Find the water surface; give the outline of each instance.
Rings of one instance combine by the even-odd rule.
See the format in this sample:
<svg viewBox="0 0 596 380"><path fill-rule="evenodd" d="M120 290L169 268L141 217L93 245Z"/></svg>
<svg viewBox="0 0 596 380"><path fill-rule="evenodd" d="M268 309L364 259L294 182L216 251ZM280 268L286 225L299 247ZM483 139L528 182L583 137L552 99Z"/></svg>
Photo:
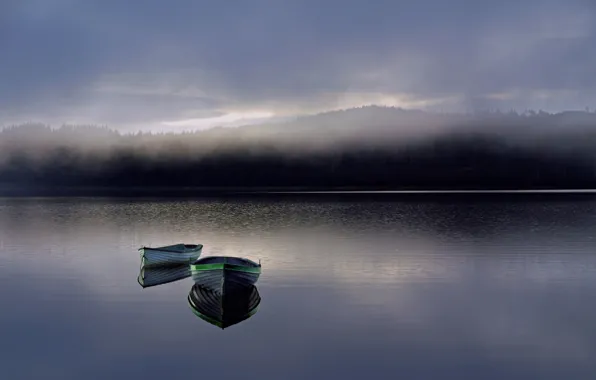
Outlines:
<svg viewBox="0 0 596 380"><path fill-rule="evenodd" d="M5 198L0 200L0 353L1 379L209 378L320 379L402 378L407 379L591 379L596 371L596 201L554 201L510 202L485 200L472 203L441 201L321 201L305 199L220 200L73 198ZM186 301L193 283L191 278L144 289L136 282L140 264L137 248L143 245L166 245L180 242L203 243L204 255L240 256L262 261L263 271L257 287L262 300L257 314L223 331L194 316Z"/></svg>

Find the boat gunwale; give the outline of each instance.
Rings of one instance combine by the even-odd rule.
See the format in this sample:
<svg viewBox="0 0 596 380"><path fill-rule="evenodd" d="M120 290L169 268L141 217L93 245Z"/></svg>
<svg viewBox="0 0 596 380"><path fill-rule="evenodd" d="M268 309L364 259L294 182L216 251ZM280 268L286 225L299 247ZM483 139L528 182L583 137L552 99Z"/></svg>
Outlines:
<svg viewBox="0 0 596 380"><path fill-rule="evenodd" d="M210 264L190 264L191 271L200 271L223 270L227 270L241 272L259 274L261 273L261 266L244 266L226 263L214 263Z"/></svg>
<svg viewBox="0 0 596 380"><path fill-rule="evenodd" d="M179 250L165 249L165 248L177 246L177 245L161 247L154 248L150 247L143 247L139 248L139 251L148 250L165 252L170 253L179 253L177 254L193 253L202 250L203 246L202 244L197 244L195 248L186 250Z"/></svg>
<svg viewBox="0 0 596 380"><path fill-rule="evenodd" d="M261 266L260 262L258 263L246 258L241 257L229 256L205 256L198 259L190 265L200 265L221 264L225 264L232 265L240 267L247 267L260 268ZM207 261L216 260L218 259L223 259L223 262L207 263L204 264L200 261ZM242 262L244 264L234 264L226 262L226 259L230 259L236 261Z"/></svg>
<svg viewBox="0 0 596 380"><path fill-rule="evenodd" d="M185 277L172 279L168 279L167 281L149 285L145 285L142 283L141 282L140 274L137 278L137 281L138 283L143 289L161 285L169 284L170 283L179 281L184 279L188 277Z"/></svg>

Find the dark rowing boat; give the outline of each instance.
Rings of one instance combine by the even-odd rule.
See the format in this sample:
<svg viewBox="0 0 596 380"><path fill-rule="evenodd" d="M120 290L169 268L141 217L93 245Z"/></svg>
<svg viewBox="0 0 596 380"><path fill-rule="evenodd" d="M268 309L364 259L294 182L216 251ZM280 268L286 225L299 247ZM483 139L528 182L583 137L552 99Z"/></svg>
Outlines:
<svg viewBox="0 0 596 380"><path fill-rule="evenodd" d="M250 286L256 283L261 273L261 264L244 258L223 256L210 256L198 260L190 266L193 280L203 287L222 294L225 290Z"/></svg>

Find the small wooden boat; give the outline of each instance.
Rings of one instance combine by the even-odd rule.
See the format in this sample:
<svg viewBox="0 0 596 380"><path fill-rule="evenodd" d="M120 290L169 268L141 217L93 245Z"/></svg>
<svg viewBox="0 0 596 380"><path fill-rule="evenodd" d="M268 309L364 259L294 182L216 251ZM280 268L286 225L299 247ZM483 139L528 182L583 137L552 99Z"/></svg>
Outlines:
<svg viewBox="0 0 596 380"><path fill-rule="evenodd" d="M137 280L139 284L144 288L160 285L177 281L191 276L191 273L189 265L183 264L184 265L159 267L150 267L142 266Z"/></svg>
<svg viewBox="0 0 596 380"><path fill-rule="evenodd" d="M218 256L211 256L197 260L190 266L193 280L198 284L204 287L220 293L224 292L224 288L245 287L253 285L257 282L261 272L261 263L258 264L248 259L236 257Z"/></svg>
<svg viewBox="0 0 596 380"><path fill-rule="evenodd" d="M237 288L233 291L222 293L194 284L188 296L188 302L191 309L195 315L207 322L223 329L232 326L249 318L256 313L261 302L261 298L257 289L254 285Z"/></svg>
<svg viewBox="0 0 596 380"><path fill-rule="evenodd" d="M167 246L154 248L146 247L142 247L138 250L141 252L142 266L155 266L172 265L189 264L197 260L201 253L203 245L199 244L178 244Z"/></svg>

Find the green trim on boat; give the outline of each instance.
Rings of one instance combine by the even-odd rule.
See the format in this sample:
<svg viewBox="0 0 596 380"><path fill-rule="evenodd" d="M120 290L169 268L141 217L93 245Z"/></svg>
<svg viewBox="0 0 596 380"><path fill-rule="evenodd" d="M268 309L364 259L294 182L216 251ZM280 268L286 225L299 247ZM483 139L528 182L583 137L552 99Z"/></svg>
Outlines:
<svg viewBox="0 0 596 380"><path fill-rule="evenodd" d="M261 274L261 267L253 267L237 265L225 263L216 263L212 264L191 264L191 271L199 271L222 270L226 270L242 272L250 273L254 273Z"/></svg>
<svg viewBox="0 0 596 380"><path fill-rule="evenodd" d="M196 310L195 306L189 296L187 300L192 312L198 317L206 321L207 322L223 329L223 322L221 322L215 319L201 313L197 310Z"/></svg>

